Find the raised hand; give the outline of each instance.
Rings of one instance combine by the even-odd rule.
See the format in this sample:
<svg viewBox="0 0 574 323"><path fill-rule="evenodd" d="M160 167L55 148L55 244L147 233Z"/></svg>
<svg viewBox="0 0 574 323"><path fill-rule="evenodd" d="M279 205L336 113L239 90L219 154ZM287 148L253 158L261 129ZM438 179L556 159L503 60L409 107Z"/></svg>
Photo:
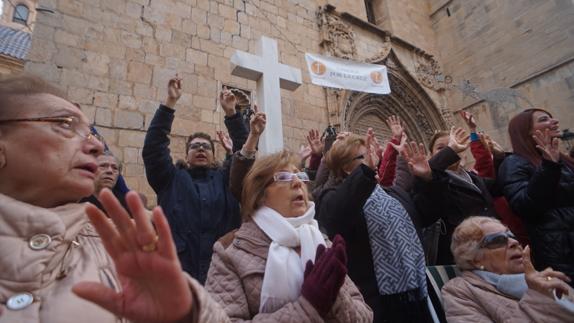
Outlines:
<svg viewBox="0 0 574 323"><path fill-rule="evenodd" d="M230 137L223 131L216 131L216 133L219 139L219 141L223 147L226 151L227 154L231 154L232 153L233 143Z"/></svg>
<svg viewBox="0 0 574 323"><path fill-rule="evenodd" d="M559 138L555 137L553 138L550 134L550 130L546 128L544 132L537 130L532 136L536 143L536 147L542 152L543 158L555 162L559 162L560 158L560 142Z"/></svg>
<svg viewBox="0 0 574 323"><path fill-rule="evenodd" d="M450 133L448 146L452 148L456 153L460 153L464 151L469 148L470 144L470 138L467 132L463 129L459 127L457 129L453 126L451 129Z"/></svg>
<svg viewBox="0 0 574 323"><path fill-rule="evenodd" d="M465 122L469 128L470 131L472 132L476 132L477 125L474 117L471 113L463 110L459 112L459 114Z"/></svg>
<svg viewBox="0 0 574 323"><path fill-rule="evenodd" d="M73 286L72 291L81 297L98 305L120 317L124 317L131 321L146 322L171 322L179 320L190 314L192 307L192 294L179 262L168 223L160 207L154 208L152 212L152 223L137 193L131 190L126 196L126 201L134 218L134 222L109 189L104 189L98 196L111 220L101 211L93 205L86 206L86 213L100 236L106 250L114 262L122 291L117 292L103 284L94 282L81 282Z"/></svg>
<svg viewBox="0 0 574 323"><path fill-rule="evenodd" d="M182 94L182 79L178 77L177 73L176 76L168 81L168 90L167 94L168 94L165 105L173 109L178 101Z"/></svg>
<svg viewBox="0 0 574 323"><path fill-rule="evenodd" d="M400 154L401 154L408 144L408 137L404 131L400 138L400 142L398 145L393 143L392 140L390 143L393 148Z"/></svg>
<svg viewBox="0 0 574 323"><path fill-rule="evenodd" d="M387 118L386 122L388 126L391 130L393 138L398 139L400 139L402 135L404 132L404 128L401 123L401 119L397 116L393 115L388 118Z"/></svg>
<svg viewBox="0 0 574 323"><path fill-rule="evenodd" d="M257 105L254 105L254 111L255 113L251 116L250 123L250 134L253 134L258 136L262 134L265 128L266 124L266 114L263 112L259 112L258 107Z"/></svg>
<svg viewBox="0 0 574 323"><path fill-rule="evenodd" d="M568 295L571 289L566 282L570 282L571 280L568 276L561 272L555 271L551 268L548 268L540 272L536 271L531 261L530 248L528 245L523 251L523 262L526 282L529 288L537 291L549 297L553 298L552 292L555 288L559 297L564 294Z"/></svg>
<svg viewBox="0 0 574 323"><path fill-rule="evenodd" d="M236 114L236 112L235 108L237 103L237 99L235 95L229 89L225 88L220 93L219 97L221 106L227 116L232 116Z"/></svg>
<svg viewBox="0 0 574 323"><path fill-rule="evenodd" d="M409 144L405 144L405 148L402 152L402 155L408 163L409 170L411 174L427 181L430 181L432 178L432 171L428 162L425 146L421 143L417 144L417 143L413 141Z"/></svg>
<svg viewBox="0 0 574 323"><path fill-rule="evenodd" d="M323 152L324 144L324 139L319 135L319 131L315 129L311 129L306 137L307 140L309 144L310 149L312 150L312 154L318 156L322 156Z"/></svg>
<svg viewBox="0 0 574 323"><path fill-rule="evenodd" d="M377 154L377 149L376 145L374 132L372 128L368 128L367 133L365 139L367 151L366 155L364 156L363 163L373 170L377 169L379 162L379 157Z"/></svg>
<svg viewBox="0 0 574 323"><path fill-rule="evenodd" d="M312 150L310 146L309 145L305 146L306 145L301 145L300 147L299 154L300 158L303 162L307 160L311 155L312 154Z"/></svg>

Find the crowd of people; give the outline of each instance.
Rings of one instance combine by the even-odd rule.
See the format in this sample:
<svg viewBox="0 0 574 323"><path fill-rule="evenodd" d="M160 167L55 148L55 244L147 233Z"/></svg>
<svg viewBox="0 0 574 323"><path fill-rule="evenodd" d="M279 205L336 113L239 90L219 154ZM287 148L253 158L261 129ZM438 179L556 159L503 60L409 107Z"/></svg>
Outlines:
<svg viewBox="0 0 574 323"><path fill-rule="evenodd" d="M266 115L255 107L247 123L232 92L224 88L219 97L227 132L217 131L216 140L206 133L194 132L187 138L185 160L173 161L169 147L171 127L177 115L177 103L182 94L182 80L176 76L167 83L167 99L161 102L148 128L142 150L146 179L157 195L157 206L148 211L146 197L128 189L121 175L122 161L114 156L78 106L68 100L62 91L36 76L20 75L0 79L0 322L245 322L573 322L574 312L574 158L561 151L558 122L546 109L527 109L512 117L508 127L512 151L505 151L486 134L478 132L475 118L468 112L460 113L465 126L437 132L428 140L429 146L409 140L401 120L393 115L386 121L393 135L382 145L371 128L364 134L309 129L305 144L298 153L286 150L263 156L257 153L258 140L266 128ZM455 265L463 272L442 287L442 306L433 306L426 269L430 265ZM223 162L215 158L218 143L227 152ZM464 161L467 150L475 161L472 169Z"/></svg>

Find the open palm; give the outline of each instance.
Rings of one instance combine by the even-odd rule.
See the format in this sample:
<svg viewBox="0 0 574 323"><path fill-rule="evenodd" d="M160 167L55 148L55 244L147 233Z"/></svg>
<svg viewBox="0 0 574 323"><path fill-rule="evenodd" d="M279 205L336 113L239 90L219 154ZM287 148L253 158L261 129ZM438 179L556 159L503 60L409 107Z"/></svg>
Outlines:
<svg viewBox="0 0 574 323"><path fill-rule="evenodd" d="M118 292L100 283L90 282L82 282L75 285L72 290L79 296L97 304L118 316L140 322L168 322L180 320L191 312L192 297L189 285L179 263L169 227L161 209L157 206L153 211L153 223L157 230L157 235L137 193L131 191L125 197L135 221L130 220L128 213L108 189L101 191L99 198L109 215L113 223L96 207L89 205L86 210L90 220L98 232L106 250L114 262L122 290ZM156 242L157 249L144 251L142 247Z"/></svg>

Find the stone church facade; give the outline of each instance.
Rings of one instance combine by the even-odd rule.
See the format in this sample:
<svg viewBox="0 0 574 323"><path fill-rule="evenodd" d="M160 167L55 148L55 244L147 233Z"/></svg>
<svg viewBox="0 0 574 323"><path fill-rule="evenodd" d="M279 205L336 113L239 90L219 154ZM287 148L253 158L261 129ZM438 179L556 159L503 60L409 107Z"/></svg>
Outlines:
<svg viewBox="0 0 574 323"><path fill-rule="evenodd" d="M145 178L141 150L146 130L158 105L165 97L167 80L178 72L183 79L184 96L179 101L172 133L172 156L183 159L185 137L196 130L215 135L215 131L224 128L222 110L218 108L217 95L223 85L232 88L241 98L242 107L251 106L256 88L255 82L232 76L229 59L236 50L254 53L259 38L264 35L278 40L280 62L302 69L303 83L295 92L282 91L283 128L286 146L296 150L304 141L306 131L313 128L321 131L331 124L340 129L362 132L372 126L380 137L388 138L389 131L383 120L395 113L404 119L410 138L426 143L434 131L461 123L455 112L463 109L474 112L482 128L507 147L506 126L510 116L521 108L532 105L546 107L560 119L563 128L574 127L574 3L570 0L537 1L457 0L40 0L30 49L25 66L27 71L41 75L65 88L71 100L78 103L104 136L111 149L124 162L124 174L131 188L153 196ZM325 89L311 84L304 57L307 52L387 65L392 94L383 96L336 89Z"/></svg>

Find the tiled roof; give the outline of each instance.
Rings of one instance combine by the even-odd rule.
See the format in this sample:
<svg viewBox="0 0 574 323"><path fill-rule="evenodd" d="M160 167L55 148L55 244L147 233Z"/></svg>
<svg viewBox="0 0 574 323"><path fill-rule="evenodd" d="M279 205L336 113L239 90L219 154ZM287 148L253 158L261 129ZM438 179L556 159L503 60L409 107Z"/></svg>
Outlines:
<svg viewBox="0 0 574 323"><path fill-rule="evenodd" d="M0 26L0 55L5 55L13 57L21 60L25 59L31 44L31 34L23 31L16 30L12 28L4 26Z"/></svg>

